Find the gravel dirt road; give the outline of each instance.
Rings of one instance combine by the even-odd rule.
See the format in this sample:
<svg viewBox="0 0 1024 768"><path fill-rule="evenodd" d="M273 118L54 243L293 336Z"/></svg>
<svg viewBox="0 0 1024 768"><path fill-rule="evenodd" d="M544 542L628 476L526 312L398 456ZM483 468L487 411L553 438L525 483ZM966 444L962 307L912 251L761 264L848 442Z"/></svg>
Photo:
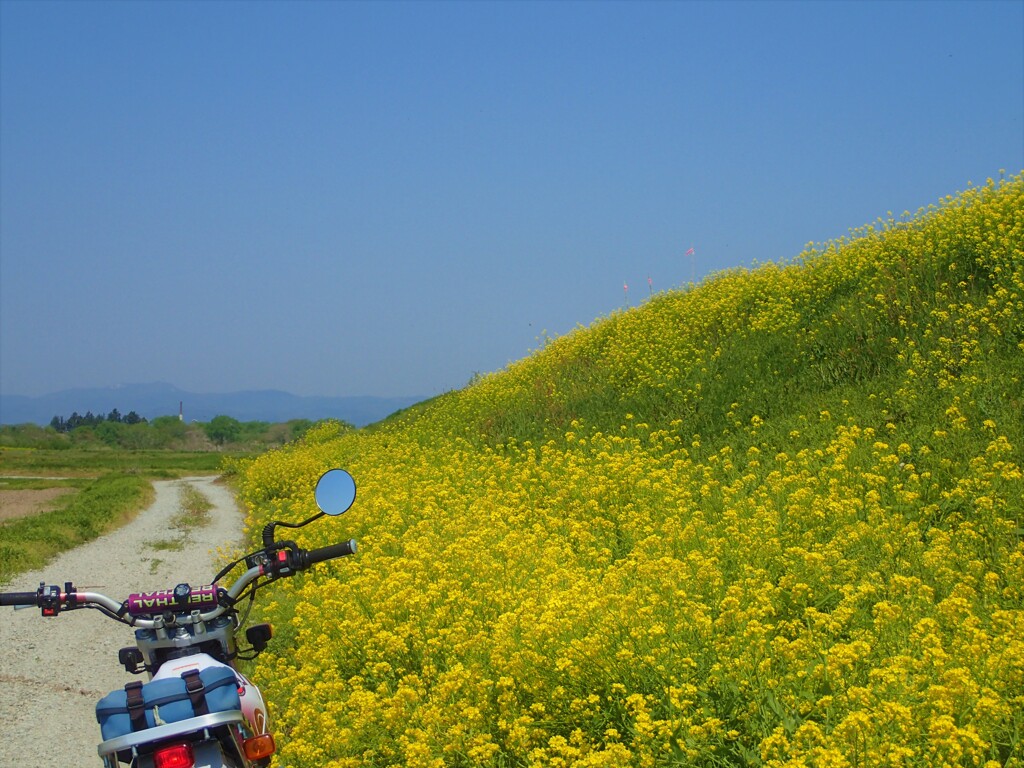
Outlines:
<svg viewBox="0 0 1024 768"><path fill-rule="evenodd" d="M118 649L133 645L133 630L91 610L80 610L44 620L37 609L16 610L5 607L0 610L0 768L43 765L65 768L99 768L96 747L101 737L95 717L95 704L98 699L132 679L117 662ZM240 545L242 518L231 491L210 476L155 482L155 502L131 523L110 534L56 558L43 570L20 575L0 591L34 591L41 581L62 586L65 581L121 600L130 593L174 587L177 583L206 584L218 571L216 548ZM182 483L190 483L212 503L208 525L183 532L170 523L180 509L179 496ZM174 540L184 540L178 549Z"/></svg>

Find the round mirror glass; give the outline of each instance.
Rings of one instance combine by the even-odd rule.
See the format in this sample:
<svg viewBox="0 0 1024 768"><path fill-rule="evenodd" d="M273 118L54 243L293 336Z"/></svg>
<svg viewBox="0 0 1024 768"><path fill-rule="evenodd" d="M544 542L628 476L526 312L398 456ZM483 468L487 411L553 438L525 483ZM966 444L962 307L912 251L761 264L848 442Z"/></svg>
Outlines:
<svg viewBox="0 0 1024 768"><path fill-rule="evenodd" d="M349 509L354 502L356 495L356 485L354 479L347 471L340 469L330 469L320 477L315 490L315 496L316 502L321 511L329 515L340 515Z"/></svg>

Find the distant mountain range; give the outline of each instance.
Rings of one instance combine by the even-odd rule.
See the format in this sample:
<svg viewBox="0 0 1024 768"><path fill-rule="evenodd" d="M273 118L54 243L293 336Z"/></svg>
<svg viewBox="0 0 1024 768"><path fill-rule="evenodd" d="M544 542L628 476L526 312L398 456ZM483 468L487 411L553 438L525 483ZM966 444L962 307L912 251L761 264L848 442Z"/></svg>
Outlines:
<svg viewBox="0 0 1024 768"><path fill-rule="evenodd" d="M149 420L166 415L178 415L180 402L185 420L207 422L219 415L226 415L242 421L285 422L294 419L315 420L337 418L359 427L379 421L391 414L425 399L421 397L307 397L274 390L245 391L220 394L202 394L184 391L169 383L123 385L118 387L73 389L35 397L15 395L0 395L0 424L16 424L29 423L48 425L55 416L69 417L74 411L84 416L89 410L96 415L106 415L116 408L123 416L133 411Z"/></svg>

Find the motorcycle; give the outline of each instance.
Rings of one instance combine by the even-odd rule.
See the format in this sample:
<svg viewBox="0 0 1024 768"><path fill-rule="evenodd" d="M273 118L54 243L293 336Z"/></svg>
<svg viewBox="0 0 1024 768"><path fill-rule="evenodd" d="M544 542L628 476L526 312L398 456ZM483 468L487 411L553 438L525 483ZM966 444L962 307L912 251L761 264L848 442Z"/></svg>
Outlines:
<svg viewBox="0 0 1024 768"><path fill-rule="evenodd" d="M133 768L265 768L276 750L263 698L257 687L236 668L236 660L254 660L268 645L273 633L269 624L255 624L244 631L248 647L240 648L235 636L245 623L258 590L280 578L289 577L317 563L356 553L355 540L306 551L292 541L275 541L276 527L299 529L326 515L341 515L356 501L355 479L346 471L332 468L320 476L314 493L319 512L301 523L273 521L262 530L263 547L226 565L209 585L194 587L184 582L171 589L130 595L122 603L97 592L78 591L70 581L62 588L44 583L34 592L0 593L0 606L39 607L44 617L55 617L64 611L91 608L114 620L135 628L135 646L120 649L118 659L128 673L149 676L150 682L134 681L102 698L95 707L102 740L97 750L105 768L117 768L122 762ZM227 589L218 583L243 563L246 569Z"/></svg>

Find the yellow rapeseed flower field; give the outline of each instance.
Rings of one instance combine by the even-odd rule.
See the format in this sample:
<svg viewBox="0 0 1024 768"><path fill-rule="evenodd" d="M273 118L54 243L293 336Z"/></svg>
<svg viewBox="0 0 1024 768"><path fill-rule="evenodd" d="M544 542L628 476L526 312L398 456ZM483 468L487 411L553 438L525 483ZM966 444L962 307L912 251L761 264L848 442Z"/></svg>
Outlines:
<svg viewBox="0 0 1024 768"><path fill-rule="evenodd" d="M940 204L808 249L790 263L726 272L691 290L670 292L552 341L524 360L375 427L344 434L330 423L239 468L240 489L254 537L269 518L300 519L312 514L314 481L327 467L345 466L360 484L356 506L343 519L303 531L307 547L356 536L361 552L280 585L260 617L275 624L277 639L252 671L270 702L280 746L275 765L293 768L492 766L817 766L1023 766L1024 739L1024 177L1017 175L944 199Z"/></svg>

